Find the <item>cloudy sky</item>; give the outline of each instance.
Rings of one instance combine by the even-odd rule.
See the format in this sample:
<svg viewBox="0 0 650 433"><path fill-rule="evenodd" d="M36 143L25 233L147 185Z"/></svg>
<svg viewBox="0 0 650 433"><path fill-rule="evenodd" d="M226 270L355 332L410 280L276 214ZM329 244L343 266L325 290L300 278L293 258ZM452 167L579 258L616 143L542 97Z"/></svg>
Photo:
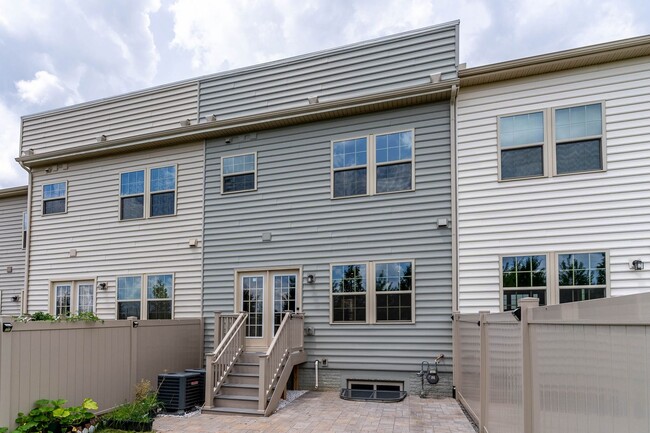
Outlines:
<svg viewBox="0 0 650 433"><path fill-rule="evenodd" d="M26 184L26 175L14 160L18 153L20 116L211 73L324 49L458 19L461 23L460 61L474 66L629 37L650 34L650 0L272 0L0 0L0 188Z"/></svg>

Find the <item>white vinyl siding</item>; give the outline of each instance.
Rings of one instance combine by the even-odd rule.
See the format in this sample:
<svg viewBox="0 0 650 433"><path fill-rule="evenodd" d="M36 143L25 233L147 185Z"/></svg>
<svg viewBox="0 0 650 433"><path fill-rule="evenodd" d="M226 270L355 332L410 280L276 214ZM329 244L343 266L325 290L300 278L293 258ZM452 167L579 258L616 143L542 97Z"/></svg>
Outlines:
<svg viewBox="0 0 650 433"><path fill-rule="evenodd" d="M188 241L202 238L203 205L203 160L204 144L199 142L69 163L66 170L50 173L35 169L33 178L31 263L28 306L29 312L48 310L48 281L63 281L84 278L107 284L107 290L97 290L96 311L99 316L106 319L116 317L116 278L123 275L160 274L174 274L174 318L197 317L201 311L201 245L191 248ZM157 162L156 167L176 166L177 211L174 217L151 218L127 222L119 220L120 174L150 169L152 160ZM60 177L68 180L68 213L57 217L41 217L41 184L57 182ZM19 213L16 232L20 244L20 217ZM76 250L76 257L69 257L72 249Z"/></svg>
<svg viewBox="0 0 650 433"><path fill-rule="evenodd" d="M500 256L591 251L608 251L610 295L615 296L647 291L650 286L650 271L630 271L630 263L637 258L650 263L650 225L650 158L647 138L650 134L650 62L648 57L502 82L461 88L457 105L458 175L458 240L459 304L461 312L500 311ZM498 117L512 114L593 104L602 103L604 122L602 126L606 149L602 158L607 170L602 171L499 182L498 163Z"/></svg>

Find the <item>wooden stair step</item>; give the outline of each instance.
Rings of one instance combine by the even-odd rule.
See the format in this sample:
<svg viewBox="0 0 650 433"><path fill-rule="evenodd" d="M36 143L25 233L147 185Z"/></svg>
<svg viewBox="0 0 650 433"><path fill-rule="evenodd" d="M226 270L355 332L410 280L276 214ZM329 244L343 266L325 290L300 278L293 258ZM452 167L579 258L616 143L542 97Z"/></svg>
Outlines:
<svg viewBox="0 0 650 433"><path fill-rule="evenodd" d="M227 414L236 415L259 416L263 416L264 414L255 409L236 408L218 407L211 408L203 408L200 413L213 414Z"/></svg>
<svg viewBox="0 0 650 433"><path fill-rule="evenodd" d="M258 396L233 395L227 395L220 393L216 395L215 394L215 399L226 400L234 400L249 401L253 401L257 402L259 400Z"/></svg>

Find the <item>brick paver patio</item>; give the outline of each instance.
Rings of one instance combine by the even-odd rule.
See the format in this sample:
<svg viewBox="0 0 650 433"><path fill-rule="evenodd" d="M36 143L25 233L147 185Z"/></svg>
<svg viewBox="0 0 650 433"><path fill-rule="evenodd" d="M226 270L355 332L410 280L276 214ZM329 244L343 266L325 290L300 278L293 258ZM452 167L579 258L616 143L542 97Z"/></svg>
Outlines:
<svg viewBox="0 0 650 433"><path fill-rule="evenodd" d="M273 433L376 433L475 433L474 429L463 413L456 401L450 398L438 399L421 399L416 396L409 396L403 401L399 403L356 402L341 400L336 392L309 392L268 418L256 417L202 414L190 417L159 417L155 420L154 429L159 432L215 433L219 432L254 433L264 432Z"/></svg>

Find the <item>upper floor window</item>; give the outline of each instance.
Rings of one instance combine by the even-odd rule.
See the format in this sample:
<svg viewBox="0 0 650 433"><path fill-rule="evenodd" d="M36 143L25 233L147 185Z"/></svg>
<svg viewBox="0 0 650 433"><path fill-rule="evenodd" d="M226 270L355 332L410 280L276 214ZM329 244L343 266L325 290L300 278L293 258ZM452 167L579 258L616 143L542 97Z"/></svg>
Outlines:
<svg viewBox="0 0 650 433"><path fill-rule="evenodd" d="M376 143L376 193L412 190L413 166L412 162L413 146L413 135L411 131L379 135L375 137Z"/></svg>
<svg viewBox="0 0 650 433"><path fill-rule="evenodd" d="M150 216L153 217L175 214L176 192L176 166L166 166L168 167L152 168L150 171Z"/></svg>
<svg viewBox="0 0 650 433"><path fill-rule="evenodd" d="M147 201L145 197L149 196L148 211L149 218L175 214L176 208L176 165L148 169L149 179L147 183L146 178L147 170L139 170L120 174L120 220L139 219L144 218ZM148 188L144 187L148 184Z"/></svg>
<svg viewBox="0 0 650 433"><path fill-rule="evenodd" d="M605 165L604 160L602 103L591 104L561 108L551 108L534 112L498 117L499 173L501 180L546 176L550 174L559 175L603 170ZM553 170L546 170L546 161L553 161ZM548 126L545 119L550 119Z"/></svg>
<svg viewBox="0 0 650 433"><path fill-rule="evenodd" d="M48 184L43 185L42 215L61 213L66 213L67 182L58 182L60 183Z"/></svg>
<svg viewBox="0 0 650 433"><path fill-rule="evenodd" d="M501 179L508 179L524 177L544 176L544 116L543 112L530 113L511 116L504 116L499 119L499 132L501 175Z"/></svg>
<svg viewBox="0 0 650 433"><path fill-rule="evenodd" d="M222 157L222 193L228 193L250 191L256 190L257 186L256 181L256 153L250 153L241 155Z"/></svg>
<svg viewBox="0 0 650 433"><path fill-rule="evenodd" d="M344 197L362 195L367 195L368 161L367 138L352 139L333 143L333 158L332 162L333 174L333 197Z"/></svg>
<svg viewBox="0 0 650 433"><path fill-rule="evenodd" d="M370 135L366 137L355 138L332 142L332 197L336 198L378 194L402 191L409 191L414 189L414 152L413 131L403 131L393 133Z"/></svg>
<svg viewBox="0 0 650 433"><path fill-rule="evenodd" d="M603 170L602 142L602 108L600 103L555 110L555 149L556 173L561 174Z"/></svg>
<svg viewBox="0 0 650 433"><path fill-rule="evenodd" d="M120 195L120 220L144 218L144 214L145 172L143 169L138 171L130 172L121 174Z"/></svg>

